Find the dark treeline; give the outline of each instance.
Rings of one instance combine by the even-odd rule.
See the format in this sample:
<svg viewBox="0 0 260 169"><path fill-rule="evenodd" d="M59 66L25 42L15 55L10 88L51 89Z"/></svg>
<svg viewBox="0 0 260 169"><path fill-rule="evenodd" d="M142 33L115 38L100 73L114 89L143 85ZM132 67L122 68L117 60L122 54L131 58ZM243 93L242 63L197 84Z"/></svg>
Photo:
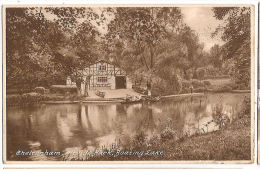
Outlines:
<svg viewBox="0 0 260 169"><path fill-rule="evenodd" d="M37 86L48 87L54 84L65 84L66 78L69 74L78 86L84 79L79 71L99 59L108 60L126 70L133 82L139 82L148 86L148 91L159 91L166 90L171 93L181 93L183 81L194 79L202 80L206 78L224 75L229 75L240 89L248 89L250 85L250 8L212 8L215 19L224 20L226 24L216 29L211 36L221 35L224 45L214 45L209 52L205 51L203 44L199 42L199 37L183 20L183 16L179 7L153 8L97 8L73 8L65 7L59 8L55 7L49 8L6 8L6 27L7 89L18 88L31 90Z"/></svg>

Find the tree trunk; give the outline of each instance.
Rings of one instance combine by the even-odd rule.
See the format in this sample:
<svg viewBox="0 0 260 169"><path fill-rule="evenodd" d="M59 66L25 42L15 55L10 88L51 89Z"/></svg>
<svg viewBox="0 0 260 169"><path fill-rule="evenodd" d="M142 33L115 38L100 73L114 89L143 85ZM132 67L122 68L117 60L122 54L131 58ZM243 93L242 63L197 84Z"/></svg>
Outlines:
<svg viewBox="0 0 260 169"><path fill-rule="evenodd" d="M153 95L151 93L151 89L152 81L151 74L150 72L147 82L147 93L148 91L147 95L149 96Z"/></svg>
<svg viewBox="0 0 260 169"><path fill-rule="evenodd" d="M151 91L152 87L152 78L153 68L154 62L153 64L154 60L154 52L153 50L154 48L152 44L150 47L150 58L151 56L150 64L149 75L147 83L147 86L148 96L151 96L152 95Z"/></svg>
<svg viewBox="0 0 260 169"><path fill-rule="evenodd" d="M81 91L77 86L77 95L80 96L81 96Z"/></svg>
<svg viewBox="0 0 260 169"><path fill-rule="evenodd" d="M88 82L86 80L85 84L85 88L84 95L86 97L90 96L88 94Z"/></svg>
<svg viewBox="0 0 260 169"><path fill-rule="evenodd" d="M80 80L76 80L77 94L79 96L81 96L81 81Z"/></svg>
<svg viewBox="0 0 260 169"><path fill-rule="evenodd" d="M198 79L197 70L197 68L194 68L193 71L193 77L192 78L194 79Z"/></svg>
<svg viewBox="0 0 260 169"><path fill-rule="evenodd" d="M190 78L187 74L186 69L187 68L183 69L184 77L184 79L190 80Z"/></svg>

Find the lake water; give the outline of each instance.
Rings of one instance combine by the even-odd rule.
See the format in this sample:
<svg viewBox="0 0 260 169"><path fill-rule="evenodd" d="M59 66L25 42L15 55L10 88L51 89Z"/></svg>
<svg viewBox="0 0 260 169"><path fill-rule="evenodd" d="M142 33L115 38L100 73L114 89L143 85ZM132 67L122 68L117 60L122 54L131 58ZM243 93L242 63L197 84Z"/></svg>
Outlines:
<svg viewBox="0 0 260 169"><path fill-rule="evenodd" d="M219 126L214 122L212 122L212 115L218 105L222 105L221 111L228 116L231 121L240 110L244 97L250 94L222 94L209 94L202 97L192 98L187 98L183 100L165 100L154 103L122 104L63 104L55 105L45 104L23 108L17 107L7 107L7 156L8 160L54 160L60 157L54 156L47 156L43 154L39 155L19 155L19 150L24 152L28 151L39 152L60 152L65 153L69 151L80 150L92 150L103 146L108 147L118 141L123 145L127 145L132 138L142 132L148 137L161 133L166 127L170 127L180 134L186 134L191 135L197 132L204 133L218 130Z"/></svg>

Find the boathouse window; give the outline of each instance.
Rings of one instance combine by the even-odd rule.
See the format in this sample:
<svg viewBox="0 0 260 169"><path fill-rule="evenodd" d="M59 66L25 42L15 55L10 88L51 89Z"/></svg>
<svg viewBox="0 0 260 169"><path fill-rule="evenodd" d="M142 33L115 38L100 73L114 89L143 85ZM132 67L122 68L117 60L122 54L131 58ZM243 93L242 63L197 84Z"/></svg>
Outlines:
<svg viewBox="0 0 260 169"><path fill-rule="evenodd" d="M107 81L107 77L98 77L97 81L100 83L106 83Z"/></svg>
<svg viewBox="0 0 260 169"><path fill-rule="evenodd" d="M102 70L106 70L106 65L100 65L99 68L99 70L104 71Z"/></svg>

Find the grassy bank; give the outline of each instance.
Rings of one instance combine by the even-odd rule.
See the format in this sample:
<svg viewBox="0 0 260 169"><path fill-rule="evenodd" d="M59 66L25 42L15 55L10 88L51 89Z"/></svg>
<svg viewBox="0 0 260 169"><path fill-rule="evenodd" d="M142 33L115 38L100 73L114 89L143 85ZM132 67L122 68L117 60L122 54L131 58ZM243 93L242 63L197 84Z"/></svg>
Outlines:
<svg viewBox="0 0 260 169"><path fill-rule="evenodd" d="M179 141L175 144L171 141L161 147L161 146L155 149L162 149L166 151L164 159L173 160L250 160L251 148L250 143L251 145L251 136L250 116L245 116L242 118L237 120L231 124L225 129L206 134L194 136Z"/></svg>
<svg viewBox="0 0 260 169"><path fill-rule="evenodd" d="M139 152L145 152L141 155L117 155L118 149L113 152L113 156L109 155L97 156L90 158L91 161L102 160L116 161L121 160L125 161L154 160L171 160L175 161L184 160L217 160L221 161L228 160L250 160L251 156L251 133L250 116L246 115L239 119L238 119L225 128L221 130L209 133L198 135L194 135L190 137L183 137L176 141L175 139L171 138L165 139L160 141L157 145L147 146L142 145L142 146L135 145L133 149L129 150L119 150L122 152L132 151ZM76 158L77 159L63 159L66 160L84 160ZM162 152L164 153L159 155L158 152Z"/></svg>

